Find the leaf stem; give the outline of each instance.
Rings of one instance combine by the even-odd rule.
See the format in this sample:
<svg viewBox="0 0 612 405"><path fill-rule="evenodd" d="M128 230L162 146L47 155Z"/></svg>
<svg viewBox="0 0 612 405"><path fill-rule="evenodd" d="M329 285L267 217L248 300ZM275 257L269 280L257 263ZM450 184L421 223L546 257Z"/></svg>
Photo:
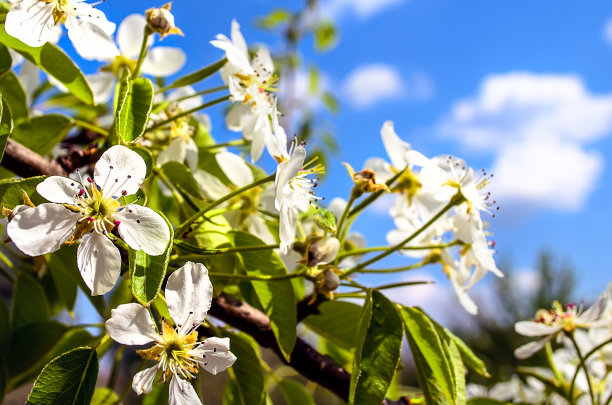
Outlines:
<svg viewBox="0 0 612 405"><path fill-rule="evenodd" d="M87 129L102 135L106 137L107 136L109 135L109 131L87 122L72 118L73 125L86 129Z"/></svg>
<svg viewBox="0 0 612 405"><path fill-rule="evenodd" d="M148 38L152 32L147 23L144 29L143 38L136 66L132 75L132 77L134 80L138 78L144 60L148 51Z"/></svg>
<svg viewBox="0 0 612 405"><path fill-rule="evenodd" d="M228 85L224 85L222 86L218 86L200 91L177 99L173 101L179 102L187 99L212 93L224 90L224 89L228 89Z"/></svg>
<svg viewBox="0 0 612 405"><path fill-rule="evenodd" d="M238 274L221 273L213 272L208 273L211 278L219 278L241 280L267 281L278 281L296 278L302 278L300 277L311 278L304 272L296 272L289 274L274 276L254 276Z"/></svg>
<svg viewBox="0 0 612 405"><path fill-rule="evenodd" d="M153 131L158 129L178 119L196 112L198 111L212 106L223 102L229 100L230 96L231 95L228 95L212 100L197 107L181 112L177 114L172 117L155 124L145 130L145 133Z"/></svg>
<svg viewBox="0 0 612 405"><path fill-rule="evenodd" d="M218 143L213 145L201 146L200 149L206 149L204 150L213 149L224 147L239 146L241 146L247 144L247 141L243 139L238 139L240 140L235 140L223 143Z"/></svg>
<svg viewBox="0 0 612 405"><path fill-rule="evenodd" d="M408 266L399 267L383 269L364 269L359 272L361 273L393 273L413 270L421 268L431 263L427 261L423 261L418 263Z"/></svg>
<svg viewBox="0 0 612 405"><path fill-rule="evenodd" d="M570 339L577 353L580 363L577 368L574 377L571 382L569 392L572 402L574 397L573 392L575 385L576 378L580 368L583 368L586 378L589 389L589 392L592 404L595 404L595 396L590 376L587 369L585 361L586 359L583 355L574 336L574 333L565 332Z"/></svg>
<svg viewBox="0 0 612 405"><path fill-rule="evenodd" d="M273 245L264 245L248 246L240 247L220 248L204 249L195 245L176 239L174 241L174 245L180 248L197 254L193 255L187 257L196 257L216 255L220 255L224 254L241 252L246 251L251 251L270 250L279 248L279 244ZM181 260L185 258L185 256L180 256Z"/></svg>

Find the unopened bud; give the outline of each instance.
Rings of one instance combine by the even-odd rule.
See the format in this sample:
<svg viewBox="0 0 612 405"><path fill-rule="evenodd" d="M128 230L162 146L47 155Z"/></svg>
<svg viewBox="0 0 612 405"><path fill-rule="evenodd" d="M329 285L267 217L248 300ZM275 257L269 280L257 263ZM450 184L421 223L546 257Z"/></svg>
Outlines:
<svg viewBox="0 0 612 405"><path fill-rule="evenodd" d="M329 237L312 243L309 247L307 254L307 266L312 267L321 264L326 264L334 260L340 248L340 241L334 237Z"/></svg>
<svg viewBox="0 0 612 405"><path fill-rule="evenodd" d="M152 8L146 11L146 18L149 28L154 32L159 33L162 39L167 35L174 34L183 35L182 31L175 26L174 16L170 11L171 3L169 3L159 8Z"/></svg>
<svg viewBox="0 0 612 405"><path fill-rule="evenodd" d="M355 172L353 168L347 163L343 163L347 169L354 183L354 186L351 192L353 198L358 198L365 193L370 193L375 192L380 190L384 190L389 191L387 184L382 184L376 183L376 176L375 172L369 169L365 169L358 172Z"/></svg>
<svg viewBox="0 0 612 405"><path fill-rule="evenodd" d="M326 270L317 277L317 287L320 292L325 294L329 294L336 290L340 285L341 281L339 277L333 269Z"/></svg>

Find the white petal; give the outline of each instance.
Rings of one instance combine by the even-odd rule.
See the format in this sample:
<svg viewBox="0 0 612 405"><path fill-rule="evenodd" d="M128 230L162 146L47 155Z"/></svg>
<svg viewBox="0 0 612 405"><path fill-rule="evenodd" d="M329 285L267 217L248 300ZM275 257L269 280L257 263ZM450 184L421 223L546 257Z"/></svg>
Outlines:
<svg viewBox="0 0 612 405"><path fill-rule="evenodd" d="M101 72L89 75L86 75L87 80L94 94L94 100L96 104L104 104L108 102L113 94L115 87L115 83L116 79L115 75L109 72Z"/></svg>
<svg viewBox="0 0 612 405"><path fill-rule="evenodd" d="M179 136L172 140L168 147L160 152L157 157L157 165L161 167L166 163L171 161L181 163L185 162L186 154L186 143L183 137Z"/></svg>
<svg viewBox="0 0 612 405"><path fill-rule="evenodd" d="M7 227L7 231L10 238L21 251L30 256L36 256L53 252L59 249L64 242L75 232L77 221L81 218L81 214L73 212L61 205L50 203L45 203L34 208L23 211L14 217Z"/></svg>
<svg viewBox="0 0 612 405"><path fill-rule="evenodd" d="M188 167L192 171L197 170L197 167L199 159L199 150L196 144L192 138L188 138L184 145L186 145L185 150L185 161Z"/></svg>
<svg viewBox="0 0 612 405"><path fill-rule="evenodd" d="M238 187L242 187L251 183L254 181L253 175L251 170L244 160L239 156L230 152L225 151L225 152L216 153L215 158L220 167L231 182Z"/></svg>
<svg viewBox="0 0 612 405"><path fill-rule="evenodd" d="M399 170L403 169L408 163L404 157L406 152L411 149L410 145L400 139L394 130L394 125L392 121L385 121L381 130L381 135L385 149L390 158L392 164Z"/></svg>
<svg viewBox="0 0 612 405"><path fill-rule="evenodd" d="M209 173L205 171L201 170L197 170L193 172L194 177L197 181L200 187L200 190L206 199L213 201L218 199L229 193L231 190L216 177Z"/></svg>
<svg viewBox="0 0 612 405"><path fill-rule="evenodd" d="M168 94L167 101L176 101L182 110L189 110L197 107L203 105L203 97L199 95L195 97L196 91L190 86L185 86L175 90Z"/></svg>
<svg viewBox="0 0 612 405"><path fill-rule="evenodd" d="M204 320L211 305L213 292L213 287L208 275L208 270L204 265L199 263L188 262L169 276L165 292L168 310L176 324L189 328L194 324L199 324Z"/></svg>
<svg viewBox="0 0 612 405"><path fill-rule="evenodd" d="M37 185L36 189L39 194L46 199L52 202L62 204L75 204L79 191L82 187L79 182L73 180L65 177L57 176L50 176Z"/></svg>
<svg viewBox="0 0 612 405"><path fill-rule="evenodd" d="M289 204L281 204L279 211L279 228L280 250L283 255L289 254L295 240L295 235L297 228L297 217L299 213L297 209Z"/></svg>
<svg viewBox="0 0 612 405"><path fill-rule="evenodd" d="M282 196L282 191L285 185L298 174L303 167L303 165L306 155L306 150L301 146L297 146L289 161L278 164L275 182L275 189L276 207L280 212L280 199Z"/></svg>
<svg viewBox="0 0 612 405"><path fill-rule="evenodd" d="M111 195L117 197L122 196L122 190L126 191L128 195L135 194L144 180L146 175L146 164L139 154L123 146L117 145L108 149L101 157L95 166L94 173L94 179L97 185L103 188L105 197L109 196L109 190L112 190Z"/></svg>
<svg viewBox="0 0 612 405"><path fill-rule="evenodd" d="M79 20L89 23L96 26L103 31L106 35L110 37L114 32L116 28L116 24L108 20L103 12L89 4L82 1L78 1L75 5L75 12Z"/></svg>
<svg viewBox="0 0 612 405"><path fill-rule="evenodd" d="M236 360L236 356L230 352L230 338L222 338L212 337L205 340L198 350L199 351L205 353L205 358L199 359L202 361L201 366L207 371L214 375L224 371L231 366Z"/></svg>
<svg viewBox="0 0 612 405"><path fill-rule="evenodd" d="M462 306L469 314L473 315L477 315L478 311L478 308L475 302L468 296L467 291L464 287L451 278L452 285L456 295L459 301Z"/></svg>
<svg viewBox="0 0 612 405"><path fill-rule="evenodd" d="M90 60L109 61L120 54L118 49L109 35L99 26L92 23L73 18L69 18L66 22L66 27L68 31L68 35L79 55L85 59Z"/></svg>
<svg viewBox="0 0 612 405"><path fill-rule="evenodd" d="M559 331L560 327L556 326L552 326L537 322L531 321L518 321L514 326L515 331L520 334L526 336L542 336L551 335Z"/></svg>
<svg viewBox="0 0 612 405"><path fill-rule="evenodd" d="M5 30L9 35L18 39L27 45L33 47L40 47L53 38L55 34L53 16L53 11L54 7L53 3L47 3L36 0L24 0L17 4L7 13L5 23Z"/></svg>
<svg viewBox="0 0 612 405"><path fill-rule="evenodd" d="M152 256L158 256L165 252L170 240L170 232L167 224L163 218L152 209L135 204L131 204L113 216L114 219L120 221L118 231L122 238L132 249L141 250Z"/></svg>
<svg viewBox="0 0 612 405"><path fill-rule="evenodd" d="M231 37L232 41L235 45L243 54L248 55L248 49L246 41L243 36L240 30L240 26L238 22L233 18L231 25Z"/></svg>
<svg viewBox="0 0 612 405"><path fill-rule="evenodd" d="M259 75L259 80L262 82L266 82L273 76L274 72L274 63L269 51L266 47L260 47L256 52L252 61L252 65L254 69Z"/></svg>
<svg viewBox="0 0 612 405"><path fill-rule="evenodd" d="M514 351L514 356L519 359L525 359L531 356L542 349L550 339L550 337L537 341L531 342L521 346Z"/></svg>
<svg viewBox="0 0 612 405"><path fill-rule="evenodd" d="M145 58L142 65L142 72L149 75L157 77L166 77L178 72L184 65L186 60L185 52L181 48L159 46L150 49Z"/></svg>
<svg viewBox="0 0 612 405"><path fill-rule="evenodd" d="M137 14L131 14L123 19L118 28L116 38L121 54L129 58L136 58L139 54L144 34L144 30L147 24L146 19L143 15ZM151 43L154 39L150 38L149 42Z"/></svg>
<svg viewBox="0 0 612 405"><path fill-rule="evenodd" d="M27 60L23 63L18 76L25 91L28 97L28 101L32 103L32 98L33 92L37 90L41 83L40 78L40 69L34 64Z"/></svg>
<svg viewBox="0 0 612 405"><path fill-rule="evenodd" d="M107 236L94 231L79 245L77 252L77 262L79 270L85 283L90 289L92 295L103 295L113 288L120 274L121 262L121 256L119 250Z"/></svg>
<svg viewBox="0 0 612 405"><path fill-rule="evenodd" d="M158 371L158 367L157 365L146 369L139 372L134 375L132 383L132 388L138 395L145 394L151 392L153 383L155 378Z"/></svg>
<svg viewBox="0 0 612 405"><path fill-rule="evenodd" d="M169 392L168 405L189 405L202 404L196 392L190 382L182 379L174 375L171 380L169 388Z"/></svg>
<svg viewBox="0 0 612 405"><path fill-rule="evenodd" d="M105 322L105 326L108 334L115 341L124 345L144 345L157 340L158 338L156 334L155 327L150 315L146 308L137 303L121 304L111 311L111 318Z"/></svg>

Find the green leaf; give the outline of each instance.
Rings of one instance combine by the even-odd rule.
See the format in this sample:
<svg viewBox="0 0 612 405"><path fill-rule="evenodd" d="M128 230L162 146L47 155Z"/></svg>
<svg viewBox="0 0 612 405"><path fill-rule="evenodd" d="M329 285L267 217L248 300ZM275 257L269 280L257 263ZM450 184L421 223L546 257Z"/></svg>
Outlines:
<svg viewBox="0 0 612 405"><path fill-rule="evenodd" d="M403 337L403 331L401 319L393 304L380 292L373 290L368 295L367 300L371 300L371 305L365 305L360 329L365 328L365 333L361 330L360 337L360 343L355 350L360 353L354 360L349 397L349 404L377 404L382 403L401 359L401 345Z"/></svg>
<svg viewBox="0 0 612 405"><path fill-rule="evenodd" d="M226 63L227 59L224 58L218 61L199 70L182 77L176 80L170 85L165 87L164 90L168 90L174 88L182 87L194 84L205 79L220 70Z"/></svg>
<svg viewBox="0 0 612 405"><path fill-rule="evenodd" d="M337 29L335 25L332 21L324 21L315 27L313 34L314 34L314 43L316 51L328 51L332 49L337 43L338 39L338 34Z"/></svg>
<svg viewBox="0 0 612 405"><path fill-rule="evenodd" d="M256 24L259 28L266 29L270 30L275 28L284 23L288 22L291 17L291 14L289 10L282 8L278 8L270 11L267 15L256 20Z"/></svg>
<svg viewBox="0 0 612 405"><path fill-rule="evenodd" d="M169 388L169 384L153 384L151 392L143 396L142 405L168 405Z"/></svg>
<svg viewBox="0 0 612 405"><path fill-rule="evenodd" d="M172 161L166 163L162 166L162 170L164 173L175 186L183 190L187 193L195 197L202 199L204 198L200 191L200 187L189 168L187 168L184 164Z"/></svg>
<svg viewBox="0 0 612 405"><path fill-rule="evenodd" d="M36 191L36 186L48 176L39 176L25 179L9 178L0 180L0 201L1 205L12 210L15 206L24 204L23 193L26 192L34 204L38 204L46 202Z"/></svg>
<svg viewBox="0 0 612 405"><path fill-rule="evenodd" d="M240 389L237 382L234 378L229 378L226 383L223 393L223 405L243 405L244 403L241 397Z"/></svg>
<svg viewBox="0 0 612 405"><path fill-rule="evenodd" d="M0 42L18 52L44 71L52 76L60 82L75 96L87 104L94 104L93 93L84 75L77 66L61 49L54 45L47 43L41 47L29 47L17 39L10 36L6 33L3 23L0 27ZM14 114L16 115L13 107Z"/></svg>
<svg viewBox="0 0 612 405"><path fill-rule="evenodd" d="M86 405L90 404L93 396L98 373L98 358L95 350L91 348L77 348L56 358L45 367L35 383L26 403L30 404L45 405L43 404L55 405L59 404Z"/></svg>
<svg viewBox="0 0 612 405"><path fill-rule="evenodd" d="M325 301L319 307L320 314L311 315L304 319L306 326L321 336L343 348L351 350L355 347L355 339L363 308L358 305L348 302L333 300L335 301Z"/></svg>
<svg viewBox="0 0 612 405"><path fill-rule="evenodd" d="M10 70L12 66L12 58L9 52L8 48L1 44L0 45L0 75Z"/></svg>
<svg viewBox="0 0 612 405"><path fill-rule="evenodd" d="M77 282L75 279L74 266L65 266L63 261L60 257L63 252L56 252L48 256L48 270L51 275L59 296L69 313L72 313L76 301L77 291ZM80 276L80 273L76 273L76 276Z"/></svg>
<svg viewBox="0 0 612 405"><path fill-rule="evenodd" d="M165 221L170 233L170 238L165 251L162 255L155 256L151 256L140 250L136 251L130 248L129 256L132 295L144 306L148 306L157 296L162 286L168 265L171 250L173 245L172 242L174 234L172 226L161 212L156 211Z"/></svg>
<svg viewBox="0 0 612 405"><path fill-rule="evenodd" d="M432 321L457 347L461 355L461 359L465 366L482 376L487 377L491 377L487 370L484 362L474 354L474 353L462 340L447 329L441 326L432 320Z"/></svg>
<svg viewBox="0 0 612 405"><path fill-rule="evenodd" d="M147 169L146 173L145 178L148 177L152 170L153 166L153 159L150 151L142 147L137 146L133 145L130 145L129 148L137 153L142 157L145 162Z"/></svg>
<svg viewBox="0 0 612 405"><path fill-rule="evenodd" d="M337 230L337 225L335 216L328 210L323 208L319 208L316 213L314 219L316 224L323 230L330 233L335 234Z"/></svg>
<svg viewBox="0 0 612 405"><path fill-rule="evenodd" d="M92 401L91 400L91 405L116 405L119 401L119 397L112 389L100 387L95 389ZM157 385L163 385L161 384L154 384Z"/></svg>
<svg viewBox="0 0 612 405"><path fill-rule="evenodd" d="M46 321L50 315L49 305L42 286L33 278L25 273L20 273L17 278L15 285L15 291L13 299L12 312L12 328L15 330L28 324Z"/></svg>
<svg viewBox="0 0 612 405"><path fill-rule="evenodd" d="M401 311L407 336L415 362L421 387L427 403L465 404L465 378L463 374L463 367L460 356L460 352L455 343L419 308L403 307Z"/></svg>
<svg viewBox="0 0 612 405"><path fill-rule="evenodd" d="M14 72L9 70L0 75L0 93L3 99L9 106L13 117L16 121L23 118L27 118L29 114L27 99L27 96L22 86ZM2 28L0 24L0 31Z"/></svg>
<svg viewBox="0 0 612 405"><path fill-rule="evenodd" d="M152 84L150 80L146 78L141 78L131 81L127 69L121 79L119 90L119 94L116 115L116 128L124 142L130 143L135 141L143 135L153 104L154 92Z"/></svg>
<svg viewBox="0 0 612 405"><path fill-rule="evenodd" d="M512 403L508 402L505 402L492 399L488 398L473 398L468 401L467 400L467 405L509 405Z"/></svg>
<svg viewBox="0 0 612 405"><path fill-rule="evenodd" d="M335 96L329 92L323 92L321 96L321 100L326 107L331 113L335 114L339 112L340 110L339 102Z"/></svg>
<svg viewBox="0 0 612 405"><path fill-rule="evenodd" d="M289 379L282 379L278 384L280 390L287 404L288 405L316 405L311 395L302 384Z"/></svg>
<svg viewBox="0 0 612 405"><path fill-rule="evenodd" d="M0 357L0 403L3 403L4 396L6 391L8 380L8 376L7 374L4 360Z"/></svg>
<svg viewBox="0 0 612 405"><path fill-rule="evenodd" d="M272 330L285 359L289 361L291 353L296 342L297 312L292 282L288 279L273 281L251 281L262 308L270 319ZM248 275L257 276L263 276L268 275L275 276L288 274L284 264L276 252L272 250L262 250L260 251L244 251L239 253L244 267ZM260 246L265 244L256 237L248 233L237 231L232 231L231 236L236 247L247 246Z"/></svg>
<svg viewBox="0 0 612 405"><path fill-rule="evenodd" d="M230 347L232 352L237 358L236 362L228 370L233 379L236 383L238 390L238 397L241 402L231 402L232 404L253 405L261 405L265 400L264 378L261 371L260 360L259 356L255 349L257 345L248 335L242 334L234 334L225 330L224 335L230 338Z"/></svg>
<svg viewBox="0 0 612 405"><path fill-rule="evenodd" d="M11 330L10 315L9 310L4 302L4 300L0 299L0 358L2 358L9 348L11 337Z"/></svg>
<svg viewBox="0 0 612 405"><path fill-rule="evenodd" d="M10 108L3 98L0 104L0 162L4 155L5 150L7 141L13 130L13 123L12 116Z"/></svg>
<svg viewBox="0 0 612 405"><path fill-rule="evenodd" d="M19 122L15 127L11 138L32 150L42 155L48 155L52 150L60 141L64 139L72 127L72 120L66 116L53 114L39 116L33 117L29 120Z"/></svg>

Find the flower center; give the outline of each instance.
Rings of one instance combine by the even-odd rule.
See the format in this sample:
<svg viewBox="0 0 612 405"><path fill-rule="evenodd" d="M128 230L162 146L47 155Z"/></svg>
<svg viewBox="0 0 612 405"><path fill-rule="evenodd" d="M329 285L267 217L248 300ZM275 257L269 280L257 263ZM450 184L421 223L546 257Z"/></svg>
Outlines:
<svg viewBox="0 0 612 405"><path fill-rule="evenodd" d="M535 321L550 326L561 326L565 331L571 332L575 330L576 326L576 322L578 315L578 310L576 304L567 304L563 307L558 301L554 301L552 309L546 310L542 309L537 311Z"/></svg>
<svg viewBox="0 0 612 405"><path fill-rule="evenodd" d="M111 63L101 68L101 71L104 71L112 73L116 76L119 76L124 69L128 69L132 73L136 67L137 61L127 57L123 55L119 55L115 57Z"/></svg>

